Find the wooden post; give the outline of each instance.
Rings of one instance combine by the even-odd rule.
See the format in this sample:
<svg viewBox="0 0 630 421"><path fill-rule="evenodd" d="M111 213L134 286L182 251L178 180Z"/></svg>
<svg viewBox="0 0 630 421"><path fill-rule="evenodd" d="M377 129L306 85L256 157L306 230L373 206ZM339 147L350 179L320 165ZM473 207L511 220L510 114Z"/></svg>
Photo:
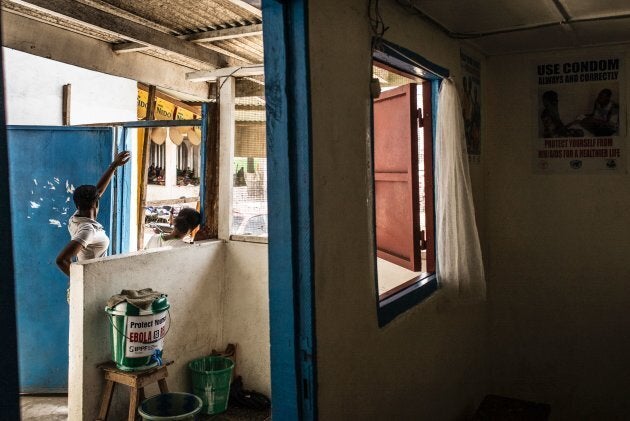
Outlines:
<svg viewBox="0 0 630 421"><path fill-rule="evenodd" d="M144 220L146 197L148 178L148 170L151 128L145 128L143 133L142 152L142 157L138 171L138 179L140 180L138 209L137 220L138 225L137 250L142 250L144 245ZM154 115L155 106L156 88L153 84L149 88L147 106L147 111L145 120L152 120Z"/></svg>
<svg viewBox="0 0 630 421"><path fill-rule="evenodd" d="M230 76L219 80L219 90L218 94L219 102L219 144L220 142L219 168L220 172L218 193L219 195L218 238L224 240L229 240L232 218L232 204L233 160L235 128L235 78Z"/></svg>
<svg viewBox="0 0 630 421"><path fill-rule="evenodd" d="M206 135L206 153L204 158L205 162L204 189L205 189L204 218L207 238L218 238L218 232L219 191L219 154L220 150L219 139L219 108L216 103L208 103L205 108L207 111L207 122L208 120Z"/></svg>
<svg viewBox="0 0 630 421"><path fill-rule="evenodd" d="M218 192L219 186L219 154L220 150L219 133L219 108L217 103L203 103L201 112L202 114L202 132L201 157L202 161L200 170L202 179L199 202L202 214L202 224L199 230L195 236L195 240L201 240L214 239L218 238L218 224L219 196Z"/></svg>
<svg viewBox="0 0 630 421"><path fill-rule="evenodd" d="M71 125L70 121L71 93L71 84L67 84L62 86L62 125L67 126Z"/></svg>

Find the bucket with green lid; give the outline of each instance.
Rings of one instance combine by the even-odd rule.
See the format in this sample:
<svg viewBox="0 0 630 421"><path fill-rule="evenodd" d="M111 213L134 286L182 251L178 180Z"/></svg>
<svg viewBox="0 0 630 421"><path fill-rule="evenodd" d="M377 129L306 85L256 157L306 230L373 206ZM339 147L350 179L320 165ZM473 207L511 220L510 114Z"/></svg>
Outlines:
<svg viewBox="0 0 630 421"><path fill-rule="evenodd" d="M119 303L112 307L104 307L110 322L110 333L112 358L119 369L126 371L138 371L147 369L160 364L164 338L170 326L169 304L165 294L154 300L146 310L124 301Z"/></svg>

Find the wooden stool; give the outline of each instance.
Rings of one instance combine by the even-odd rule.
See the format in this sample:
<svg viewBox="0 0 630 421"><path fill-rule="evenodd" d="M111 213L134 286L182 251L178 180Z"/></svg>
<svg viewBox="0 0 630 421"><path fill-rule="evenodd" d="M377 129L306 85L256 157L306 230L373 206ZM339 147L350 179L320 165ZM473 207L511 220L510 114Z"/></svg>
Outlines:
<svg viewBox="0 0 630 421"><path fill-rule="evenodd" d="M97 419L97 421L106 421L112 398L114 387L116 383L122 384L130 387L130 399L128 417L128 421L133 421L136 419L137 409L139 405L145 398L144 387L157 381L161 393L167 393L169 390L166 382L167 372L167 366L173 363L173 361L165 362L164 365L155 367L144 371L124 371L117 368L114 362L110 361L97 366L103 371L106 382Z"/></svg>

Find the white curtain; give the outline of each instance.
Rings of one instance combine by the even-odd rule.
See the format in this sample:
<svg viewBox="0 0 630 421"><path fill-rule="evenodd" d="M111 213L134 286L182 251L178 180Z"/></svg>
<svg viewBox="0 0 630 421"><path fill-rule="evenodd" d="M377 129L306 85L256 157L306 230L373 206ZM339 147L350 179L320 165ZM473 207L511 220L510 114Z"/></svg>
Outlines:
<svg viewBox="0 0 630 421"><path fill-rule="evenodd" d="M438 103L436 150L435 164L436 168L436 226L437 272L441 285L446 291L463 299L485 299L485 281L481 250L476 223L466 148L464 125L460 100L454 83L446 78L441 85Z"/></svg>

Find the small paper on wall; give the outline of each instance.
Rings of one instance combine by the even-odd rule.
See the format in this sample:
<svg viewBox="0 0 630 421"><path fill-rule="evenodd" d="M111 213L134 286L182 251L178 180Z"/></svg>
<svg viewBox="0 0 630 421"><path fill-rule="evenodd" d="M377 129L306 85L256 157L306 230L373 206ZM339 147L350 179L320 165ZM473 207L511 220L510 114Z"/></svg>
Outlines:
<svg viewBox="0 0 630 421"><path fill-rule="evenodd" d="M480 61L460 50L463 90L460 94L464 124L468 157L470 163L480 163L481 147L481 86L480 82L481 74L481 66Z"/></svg>

